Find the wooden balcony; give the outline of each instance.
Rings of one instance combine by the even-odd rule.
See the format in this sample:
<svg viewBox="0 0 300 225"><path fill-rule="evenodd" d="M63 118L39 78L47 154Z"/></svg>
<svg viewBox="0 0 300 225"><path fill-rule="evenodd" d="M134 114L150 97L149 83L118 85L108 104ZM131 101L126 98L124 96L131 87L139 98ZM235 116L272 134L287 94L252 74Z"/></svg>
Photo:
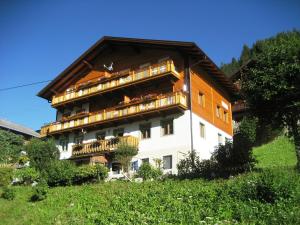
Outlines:
<svg viewBox="0 0 300 225"><path fill-rule="evenodd" d="M175 92L164 95L157 96L150 98L146 98L125 104L117 106L113 108L107 109L97 112L90 113L82 118L73 119L66 121L55 122L44 126L41 129L41 136L45 136L53 134L61 133L77 129L89 127L97 125L102 125L118 121L125 120L129 118L135 117L139 117L143 115L152 113L156 112L160 112L169 109L178 109L183 110L187 109L187 98L185 94L181 92Z"/></svg>
<svg viewBox="0 0 300 225"><path fill-rule="evenodd" d="M79 157L77 156L87 155L104 152L111 152L116 150L120 143L121 144L127 144L131 146L138 147L139 141L137 137L129 136L125 136L121 137L117 137L105 140L94 141L92 142L75 145L72 146L72 158Z"/></svg>
<svg viewBox="0 0 300 225"><path fill-rule="evenodd" d="M168 60L158 64L151 65L151 66L136 70L129 70L121 72L107 75L110 77L104 77L89 81L83 86L83 85L75 87L73 91L69 91L62 94L53 96L52 101L52 106L55 107L79 100L89 97L101 94L123 88L131 85L135 85L139 83L165 76L172 76L178 79L179 75L175 68L174 64L172 60Z"/></svg>

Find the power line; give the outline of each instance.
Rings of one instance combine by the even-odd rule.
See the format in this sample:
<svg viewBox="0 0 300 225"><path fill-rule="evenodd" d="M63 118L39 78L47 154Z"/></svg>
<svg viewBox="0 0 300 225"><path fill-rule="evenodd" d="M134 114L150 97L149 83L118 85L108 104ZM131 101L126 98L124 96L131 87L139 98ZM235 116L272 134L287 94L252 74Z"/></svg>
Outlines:
<svg viewBox="0 0 300 225"><path fill-rule="evenodd" d="M42 81L26 84L20 85L11 87L5 88L0 89L0 91L4 91L13 89L20 88L28 86L30 86L34 85L48 82L53 81L51 80L45 80L47 81Z"/></svg>

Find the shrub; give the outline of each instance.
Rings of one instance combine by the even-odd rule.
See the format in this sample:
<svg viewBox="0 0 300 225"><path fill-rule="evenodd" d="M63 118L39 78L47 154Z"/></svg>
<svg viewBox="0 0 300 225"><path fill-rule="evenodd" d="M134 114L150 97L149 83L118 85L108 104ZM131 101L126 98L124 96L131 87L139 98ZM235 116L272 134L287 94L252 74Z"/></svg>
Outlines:
<svg viewBox="0 0 300 225"><path fill-rule="evenodd" d="M283 172L279 169L274 169L270 170L265 170L257 174L252 174L246 177L248 179L241 179L238 181L231 184L229 189L229 193L233 198L237 198L243 201L258 201L262 203L269 203L273 204L277 201L283 200L288 200L294 197L294 193L297 188L299 180L299 177L293 177L294 175L289 173L285 171Z"/></svg>
<svg viewBox="0 0 300 225"><path fill-rule="evenodd" d="M194 149L193 151L189 152L187 157L179 162L177 165L178 173L179 176L184 177L188 177L186 176L192 177L197 173L197 169L196 164L198 164L200 160L195 151Z"/></svg>
<svg viewBox="0 0 300 225"><path fill-rule="evenodd" d="M49 164L46 171L45 170L43 174L46 179L49 186L62 186L71 185L72 181L76 174L76 169L77 169L74 163L70 161L66 160L52 160Z"/></svg>
<svg viewBox="0 0 300 225"><path fill-rule="evenodd" d="M34 168L30 167L26 167L26 168L19 169L15 171L14 176L14 178L18 178L20 183L29 184L33 183L33 182L38 180L40 177L40 175L38 171Z"/></svg>
<svg viewBox="0 0 300 225"><path fill-rule="evenodd" d="M219 173L218 165L216 161L212 160L203 160L201 161L199 157L196 153L197 152L193 151L189 153L187 157L179 162L177 166L178 172L178 176L181 178L187 178L191 179L196 178L203 178L210 179L216 177Z"/></svg>
<svg viewBox="0 0 300 225"><path fill-rule="evenodd" d="M15 190L11 188L7 187L4 187L3 190L1 197L8 200L12 200L15 199Z"/></svg>
<svg viewBox="0 0 300 225"><path fill-rule="evenodd" d="M139 169L137 173L137 176L143 178L143 180L155 179L159 178L162 174L162 171L159 169L155 168L148 163L143 163Z"/></svg>
<svg viewBox="0 0 300 225"><path fill-rule="evenodd" d="M7 167L2 167L4 168L0 168L0 186L6 186L11 183L13 176L13 168Z"/></svg>
<svg viewBox="0 0 300 225"><path fill-rule="evenodd" d="M97 164L95 165L96 169L97 177L98 181L101 180L103 180L108 177L108 173L109 171L107 167L100 164Z"/></svg>
<svg viewBox="0 0 300 225"><path fill-rule="evenodd" d="M86 183L84 182L89 182L93 181L98 180L98 181L103 180L108 176L108 169L104 166L100 164L95 164L97 165L84 165L77 168L75 175L73 179L73 182L77 184Z"/></svg>
<svg viewBox="0 0 300 225"><path fill-rule="evenodd" d="M114 158L122 165L124 171L127 172L128 172L130 162L131 162L132 157L136 155L138 152L138 150L136 146L130 145L124 142L120 142L114 154Z"/></svg>
<svg viewBox="0 0 300 225"><path fill-rule="evenodd" d="M1 148L0 153L0 163L5 163L5 164L9 163L13 163L17 162L19 155L23 148L24 139L23 138L21 135L17 135L13 133L8 131L0 130L0 144Z"/></svg>
<svg viewBox="0 0 300 225"><path fill-rule="evenodd" d="M40 171L46 170L48 166L51 162L53 160L57 160L59 157L59 152L55 144L54 140L50 139L50 140L45 141L38 139L32 139L29 143L25 145L25 149L27 153L30 160L30 165Z"/></svg>
<svg viewBox="0 0 300 225"><path fill-rule="evenodd" d="M33 188L34 192L32 196L31 197L31 201L36 202L34 201L39 201L44 200L47 196L48 190L49 188L46 181L45 180L41 180L43 181L39 181L41 182L39 183Z"/></svg>

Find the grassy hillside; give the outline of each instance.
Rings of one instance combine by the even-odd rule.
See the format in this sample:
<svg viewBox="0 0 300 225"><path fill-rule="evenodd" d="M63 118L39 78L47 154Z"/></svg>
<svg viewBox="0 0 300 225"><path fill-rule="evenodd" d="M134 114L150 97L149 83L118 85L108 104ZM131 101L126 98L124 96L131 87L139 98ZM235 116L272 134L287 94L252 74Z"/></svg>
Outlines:
<svg viewBox="0 0 300 225"><path fill-rule="evenodd" d="M257 167L260 168L287 167L294 167L296 164L296 157L295 152L294 145L287 137L281 136L280 136L272 142L261 146L254 149L254 155L257 160L258 160Z"/></svg>
<svg viewBox="0 0 300 225"><path fill-rule="evenodd" d="M17 198L11 201L0 198L0 224L114 224L238 224L300 224L300 176L290 168L282 168L282 166L294 166L295 160L292 144L286 138L280 137L271 143L255 149L255 155L258 160L258 167L263 168L261 172L245 174L228 180L206 181L200 179L196 180L170 180L158 182L130 183L124 182L113 182L79 186L59 187L50 189L48 196L44 201L34 203L29 201L32 191L32 187L14 187ZM272 166L272 170L266 169Z"/></svg>

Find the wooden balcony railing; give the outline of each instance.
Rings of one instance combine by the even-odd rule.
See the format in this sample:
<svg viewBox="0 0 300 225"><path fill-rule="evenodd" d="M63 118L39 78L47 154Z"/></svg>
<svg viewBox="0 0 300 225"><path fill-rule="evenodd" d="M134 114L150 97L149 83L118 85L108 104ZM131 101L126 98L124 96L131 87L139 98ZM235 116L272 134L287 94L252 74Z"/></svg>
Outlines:
<svg viewBox="0 0 300 225"><path fill-rule="evenodd" d="M85 127L91 125L100 124L114 120L122 119L128 117L162 109L169 107L175 106L179 106L183 109L187 109L187 98L185 94L181 92L174 92L168 94L154 97L150 99L145 99L135 102L118 106L110 109L103 110L99 112L90 113L86 116L82 118L72 119L72 120L56 122L46 125L41 128L41 136L47 136L48 134L61 133L61 132L71 130L71 129Z"/></svg>
<svg viewBox="0 0 300 225"><path fill-rule="evenodd" d="M100 140L87 143L80 144L74 145L72 147L72 157L80 156L86 154L103 152L112 151L116 150L119 145L122 144L127 144L131 146L138 147L139 141L137 137L131 136L125 136L121 137L117 137L105 140Z"/></svg>
<svg viewBox="0 0 300 225"><path fill-rule="evenodd" d="M152 65L148 67L141 69L129 71L129 70L125 73L116 73L109 78L105 77L95 80L88 81L86 87L81 86L75 87L73 91L69 91L62 94L53 96L52 101L52 106L55 107L59 105L78 100L84 98L120 88L132 84L164 75L171 74L178 78L179 75L175 68L174 64L172 60L167 60L167 61L157 64Z"/></svg>

